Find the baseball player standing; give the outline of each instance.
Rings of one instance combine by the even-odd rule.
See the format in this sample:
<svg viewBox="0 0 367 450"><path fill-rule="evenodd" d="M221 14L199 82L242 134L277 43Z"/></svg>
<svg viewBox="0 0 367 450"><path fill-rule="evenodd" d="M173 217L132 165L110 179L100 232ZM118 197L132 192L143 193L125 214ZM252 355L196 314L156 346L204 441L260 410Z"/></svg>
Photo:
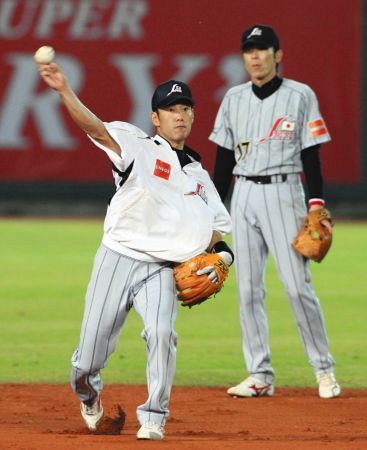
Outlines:
<svg viewBox="0 0 367 450"><path fill-rule="evenodd" d="M57 64L39 64L39 72L44 81L56 91L73 120L89 137L95 145L105 152L111 161L116 185L116 192L108 207L105 219L103 239L95 258L93 270L87 291L79 344L72 358L71 385L81 402L81 414L88 428L95 431L103 416L101 369L106 366L109 355L114 351L119 334L132 307L139 314L144 324L142 335L146 342L148 399L137 408L137 417L141 426L137 433L137 439L163 440L165 424L169 414L168 406L176 365L177 335L174 330L178 304L173 274L173 264L187 260L207 250L219 253L228 265L232 262L232 253L220 236L231 231L230 217L206 171L202 168L199 155L184 144L190 132L194 118L194 100L188 86L183 82L172 80L159 85L153 94L151 119L157 130L156 137L150 137L133 125L123 122L104 123L83 105L70 87L64 74Z"/></svg>
<svg viewBox="0 0 367 450"><path fill-rule="evenodd" d="M251 81L232 88L226 93L218 112L214 128L209 139L218 144L214 175L214 182L222 199L226 197L233 173L236 177L231 204L231 214L233 222L233 237L239 300L239 310L244 354L249 375L243 382L227 390L229 395L242 397L271 396L274 392L274 371L271 365L268 328L265 306L265 294L264 273L269 250L274 258L277 270L288 296L308 359L315 373L320 397L331 398L339 396L341 390L333 374L334 361L329 351L329 344L321 307L312 287L308 261L292 249L291 245L307 213L300 173L304 172L309 194L308 206L310 211L322 207L325 203L323 196L323 183L319 153L320 145L331 139L319 110L316 96L309 86L277 75L277 68L283 57L278 38L272 27L256 24L245 30L242 36L242 48L244 64ZM324 221L323 225L332 230L328 221Z"/></svg>

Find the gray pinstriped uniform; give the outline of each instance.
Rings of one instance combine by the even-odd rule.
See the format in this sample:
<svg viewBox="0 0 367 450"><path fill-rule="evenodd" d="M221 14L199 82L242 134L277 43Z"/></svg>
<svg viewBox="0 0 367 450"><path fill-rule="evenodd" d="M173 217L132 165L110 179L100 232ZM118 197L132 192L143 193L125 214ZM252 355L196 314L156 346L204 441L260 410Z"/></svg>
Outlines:
<svg viewBox="0 0 367 450"><path fill-rule="evenodd" d="M312 287L309 262L293 250L290 245L297 233L306 214L305 197L300 175L302 171L301 150L331 140L320 112L316 96L309 86L284 78L279 88L268 97L261 100L254 94L251 82L234 87L227 92L219 109L213 130L209 139L219 145L235 152L236 164L233 173L237 176L231 203L231 212L233 223L233 236L243 350L249 373L267 383L274 383L274 371L271 365L268 324L265 306L266 288L264 282L264 273L269 251L274 258L278 274L286 290L306 353L315 373L329 372L333 370L334 361L329 351L329 345L321 307ZM268 184L260 184L247 180L245 176L263 176L270 175L272 182ZM280 174L286 174L285 182Z"/></svg>

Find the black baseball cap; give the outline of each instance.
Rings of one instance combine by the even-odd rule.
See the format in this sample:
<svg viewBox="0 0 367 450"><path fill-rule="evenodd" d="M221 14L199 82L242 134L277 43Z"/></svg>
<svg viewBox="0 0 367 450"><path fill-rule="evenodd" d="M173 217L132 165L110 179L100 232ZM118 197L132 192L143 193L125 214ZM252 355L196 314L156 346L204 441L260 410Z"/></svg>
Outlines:
<svg viewBox="0 0 367 450"><path fill-rule="evenodd" d="M249 28L244 31L242 35L241 45L241 49L244 50L253 47L261 49L265 49L273 47L275 51L280 50L280 44L279 39L273 28L267 25L259 24L255 24Z"/></svg>
<svg viewBox="0 0 367 450"><path fill-rule="evenodd" d="M152 97L151 106L152 104L152 111L155 111L159 108L163 108L175 104L179 103L186 104L192 106L195 104L195 100L192 98L192 94L190 89L187 84L181 81L173 80L169 80L157 86Z"/></svg>

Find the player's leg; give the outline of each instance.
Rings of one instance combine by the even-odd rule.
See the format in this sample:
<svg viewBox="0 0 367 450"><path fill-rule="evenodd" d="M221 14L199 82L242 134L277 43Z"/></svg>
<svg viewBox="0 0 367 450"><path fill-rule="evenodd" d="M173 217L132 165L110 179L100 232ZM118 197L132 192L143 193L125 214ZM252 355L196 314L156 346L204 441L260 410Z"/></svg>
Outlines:
<svg viewBox="0 0 367 450"><path fill-rule="evenodd" d="M134 308L141 317L144 324L142 335L146 342L147 361L146 372L147 378L148 400L137 408L137 417L142 426L153 423L161 427L161 433L169 414L168 406L176 365L177 335L174 330L174 325L177 315L177 299L172 267L160 267L156 264L147 264L147 270L146 281L136 294L134 301ZM144 439L145 430L139 430L137 437ZM153 439L162 438L163 437L153 437Z"/></svg>
<svg viewBox="0 0 367 450"><path fill-rule="evenodd" d="M256 217L259 201L256 191L257 185L239 178L236 182L231 203L231 213L233 221L233 239L237 285L239 300L239 311L242 336L242 345L248 371L250 375L254 375L258 380L267 385L272 385L274 381L274 372L270 362L270 354L268 324L265 306L265 300L266 290L264 282L264 273L267 256L267 250L261 230L258 226ZM265 390L252 395L269 395Z"/></svg>
<svg viewBox="0 0 367 450"><path fill-rule="evenodd" d="M302 184L295 181L294 184L282 183L269 185L264 191L266 207L263 212L262 218L264 234L271 253L274 257L278 273L285 287L296 321L306 353L315 373L332 371L334 361L329 351L329 346L324 319L319 301L315 294L311 284L311 277L308 261L292 249L291 243L296 235L306 214Z"/></svg>
<svg viewBox="0 0 367 450"><path fill-rule="evenodd" d="M86 296L84 313L80 336L80 342L72 358L71 385L79 398L86 406L93 406L99 398L102 386L100 371L106 364L109 355L114 351L119 333L128 313L128 289L134 268L138 263L131 259L118 254L101 245L96 255L93 269Z"/></svg>

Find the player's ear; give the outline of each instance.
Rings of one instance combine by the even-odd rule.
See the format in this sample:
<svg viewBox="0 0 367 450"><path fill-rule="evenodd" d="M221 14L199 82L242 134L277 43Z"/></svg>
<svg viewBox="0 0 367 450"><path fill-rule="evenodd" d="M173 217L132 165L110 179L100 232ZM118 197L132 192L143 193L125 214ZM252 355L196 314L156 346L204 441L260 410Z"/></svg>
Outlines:
<svg viewBox="0 0 367 450"><path fill-rule="evenodd" d="M276 51L275 56L275 62L279 64L282 61L283 57L283 50L280 49Z"/></svg>
<svg viewBox="0 0 367 450"><path fill-rule="evenodd" d="M160 124L159 115L157 111L153 111L151 114L151 118L152 124L156 127L160 126Z"/></svg>

